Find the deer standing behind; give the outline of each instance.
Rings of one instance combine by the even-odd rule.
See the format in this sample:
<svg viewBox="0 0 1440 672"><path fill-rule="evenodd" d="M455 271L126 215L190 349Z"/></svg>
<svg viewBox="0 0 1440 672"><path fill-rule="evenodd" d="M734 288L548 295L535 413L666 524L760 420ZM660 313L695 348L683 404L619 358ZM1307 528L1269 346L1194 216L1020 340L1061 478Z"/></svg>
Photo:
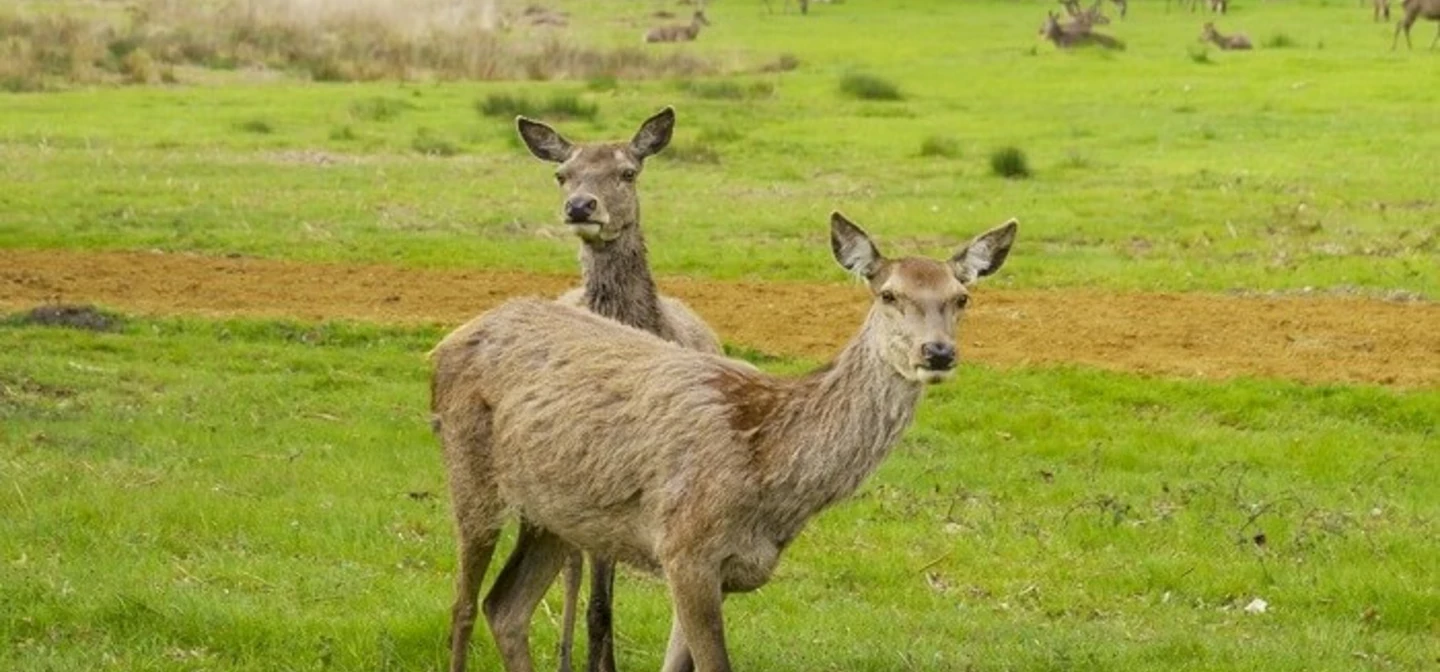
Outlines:
<svg viewBox="0 0 1440 672"><path fill-rule="evenodd" d="M465 615L490 561L508 511L522 518L516 546L483 603L505 671L533 672L528 633L534 609L574 548L663 574L670 588L674 618L663 671L731 672L721 611L725 593L754 591L768 581L783 552L815 514L850 494L875 470L908 426L926 385L949 379L957 362L956 329L975 281L1000 269L1016 236L1015 220L980 235L943 262L915 257L887 260L862 230L836 212L831 219L831 250L839 264L866 282L873 301L862 326L832 364L803 377L783 378L763 374L743 362L683 349L646 333L559 303L522 299L509 302L452 331L432 352L432 423L443 444L461 541L456 615Z"/></svg>
<svg viewBox="0 0 1440 672"><path fill-rule="evenodd" d="M1384 21L1390 20L1390 0L1373 0L1373 21L1378 22L1382 20L1382 15Z"/></svg>
<svg viewBox="0 0 1440 672"><path fill-rule="evenodd" d="M1253 46L1249 39L1243 34L1224 35L1218 32L1214 23L1207 22L1203 27L1199 41L1204 42L1208 41L1214 43L1222 50L1251 50Z"/></svg>
<svg viewBox="0 0 1440 672"><path fill-rule="evenodd" d="M1404 0L1402 7L1404 14L1397 24L1394 38L1392 42L1392 51L1397 48L1399 35L1403 30L1407 43L1407 48L1413 48L1410 36L1411 28L1420 18L1440 22L1440 0ZM1432 51L1440 40L1440 26L1437 26L1437 34L1430 47Z"/></svg>
<svg viewBox="0 0 1440 672"><path fill-rule="evenodd" d="M641 226L637 182L645 159L665 149L674 133L675 113L669 106L645 121L629 142L574 144L548 125L522 117L517 118L517 130L529 150L540 159L559 164L555 176L564 194L562 217L581 240L582 287L566 292L559 301L656 335L687 348L708 353L721 353L720 341L704 322L680 301L659 294L650 270ZM613 644L613 561L591 556L592 589L587 616L588 660L589 672L613 672L615 668ZM582 563L580 554L572 555L565 571L565 602L560 649L560 672L572 670L573 637ZM468 634L459 638L452 628L452 669L463 668ZM468 606L473 612L474 596L472 588ZM457 611L456 622L465 621Z"/></svg>
<svg viewBox="0 0 1440 672"><path fill-rule="evenodd" d="M1072 24L1062 25L1062 29L1070 29L1071 25L1077 29L1081 26L1087 27L1097 25L1106 25L1110 24L1110 19L1104 15L1101 6L1102 0L1097 0L1088 8L1082 8L1078 0L1059 0L1061 4L1072 19Z"/></svg>
<svg viewBox="0 0 1440 672"><path fill-rule="evenodd" d="M690 24L674 24L654 27L645 34L644 41L648 43L694 41L700 32L702 27L711 25L702 8L693 13Z"/></svg>
<svg viewBox="0 0 1440 672"><path fill-rule="evenodd" d="M1046 21L1039 30L1039 35L1051 41L1059 48L1068 48L1080 46L1099 46L1107 49L1124 50L1124 43L1114 37L1094 32L1091 28L1090 24L1076 21L1062 26L1059 22L1057 13L1048 12Z"/></svg>

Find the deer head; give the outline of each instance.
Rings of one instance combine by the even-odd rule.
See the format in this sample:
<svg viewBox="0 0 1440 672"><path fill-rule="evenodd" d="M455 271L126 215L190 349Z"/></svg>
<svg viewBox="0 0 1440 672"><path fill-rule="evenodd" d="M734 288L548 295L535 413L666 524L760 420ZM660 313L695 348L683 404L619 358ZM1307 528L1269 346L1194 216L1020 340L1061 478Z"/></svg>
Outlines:
<svg viewBox="0 0 1440 672"><path fill-rule="evenodd" d="M692 24L708 26L712 25L706 16L703 9L695 11L692 17Z"/></svg>
<svg viewBox="0 0 1440 672"><path fill-rule="evenodd" d="M957 323L969 301L969 289L979 278L992 274L1002 266L1014 241L1018 222L1014 219L977 237L944 262L916 257L886 259L863 230L836 211L831 218L831 240L833 253L839 265L866 282L874 300L867 324L877 330L871 335L881 355L902 377L916 382L937 383L948 379L957 364L956 335Z"/></svg>
<svg viewBox="0 0 1440 672"><path fill-rule="evenodd" d="M673 133L675 118L673 108L667 107L645 121L629 142L575 145L547 124L517 116L517 127L522 140L536 157L559 165L554 176L564 195L562 219L587 244L600 245L617 239L629 229L638 225L639 209L636 183L646 158L659 152L669 143Z"/></svg>

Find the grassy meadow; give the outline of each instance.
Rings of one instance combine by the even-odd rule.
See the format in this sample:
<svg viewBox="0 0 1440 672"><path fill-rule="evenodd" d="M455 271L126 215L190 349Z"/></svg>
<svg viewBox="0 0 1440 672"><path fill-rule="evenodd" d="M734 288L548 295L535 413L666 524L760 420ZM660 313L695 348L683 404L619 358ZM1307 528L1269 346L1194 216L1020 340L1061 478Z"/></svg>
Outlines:
<svg viewBox="0 0 1440 672"><path fill-rule="evenodd" d="M695 74L482 81L444 77L319 82L296 70L174 65L170 83L73 82L43 77L0 97L0 248L129 249L574 273L575 244L559 224L551 169L529 156L513 135L513 110L528 108L578 139L622 137L664 104L680 113L675 143L641 177L651 261L659 274L722 278L838 280L825 237L826 214L837 207L868 228L886 250L937 254L1012 215L1022 220L1021 240L994 284L1020 288L1338 293L1433 300L1440 296L1440 184L1434 180L1437 52L1425 51L1435 25L1416 24L1414 51L1389 51L1390 28L1350 1L1237 2L1219 28L1254 39L1255 53L1223 53L1195 42L1206 17L1139 0L1107 30L1128 42L1123 53L1059 52L1034 35L1051 2L912 0L812 5L810 16L767 14L761 1L716 0L706 9L713 23L695 44L647 47L702 62ZM1070 367L1002 370L970 363L952 383L932 390L897 451L854 498L821 515L791 548L770 586L727 602L731 652L738 669L853 672L908 670L1426 670L1440 663L1440 390L1306 385L1277 380L1183 381ZM454 556L439 448L427 429L427 352L447 327L132 317L101 333L42 326L0 317L0 670L429 670L443 666ZM617 598L620 663L627 670L658 669L670 620L663 584L626 571ZM637 49L649 12L686 6L610 1L547 3L571 12L564 35L598 54ZM0 5L20 17L59 12L118 17L118 2ZM553 593L535 619L538 666L551 670L559 602ZM992 174L992 154L1018 148L1031 175L1014 180ZM472 655L477 670L499 669L482 625ZM795 373L817 362L763 359L765 369ZM12 35L0 55L23 77Z"/></svg>

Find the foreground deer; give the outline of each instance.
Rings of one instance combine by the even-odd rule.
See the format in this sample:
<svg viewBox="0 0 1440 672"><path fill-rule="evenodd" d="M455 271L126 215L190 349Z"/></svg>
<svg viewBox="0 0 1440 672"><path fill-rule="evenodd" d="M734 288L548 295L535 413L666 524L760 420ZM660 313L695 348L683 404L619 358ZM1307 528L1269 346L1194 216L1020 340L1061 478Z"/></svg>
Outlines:
<svg viewBox="0 0 1440 672"><path fill-rule="evenodd" d="M714 333L680 301L659 295L650 270L640 222L637 180L645 159L661 151L672 138L675 121L674 109L668 107L646 120L630 142L576 145L545 124L522 117L516 118L519 134L531 152L540 159L559 164L555 177L564 191L563 219L582 240L581 255L584 285L563 295L559 302L582 308L697 351L719 353L722 349ZM613 562L592 556L592 590L587 617L588 671L615 671L613 644ZM560 671L571 671L574 627L581 570L581 558L577 553L566 568L565 598L560 655ZM452 651L452 661L464 662L464 645Z"/></svg>
<svg viewBox="0 0 1440 672"><path fill-rule="evenodd" d="M1242 34L1236 34L1227 36L1219 33L1214 24L1207 22L1203 27L1199 41L1204 42L1208 41L1214 43L1222 50L1249 50L1254 47L1248 38Z"/></svg>
<svg viewBox="0 0 1440 672"><path fill-rule="evenodd" d="M1411 26L1421 18L1440 22L1440 0L1404 0L1402 7L1405 15L1397 23L1394 39L1392 41L1392 51L1398 47L1398 38L1403 29L1407 42L1407 48L1413 48L1410 36ZM1432 51L1440 40L1440 26L1437 26L1437 34L1430 47Z"/></svg>
<svg viewBox="0 0 1440 672"><path fill-rule="evenodd" d="M1013 220L977 237L944 262L920 258L885 259L865 233L836 212L831 219L831 247L836 261L866 282L874 300L862 327L831 365L799 378L775 378L732 359L682 349L646 333L561 304L522 299L509 302L453 331L433 350L432 421L444 447L462 548L455 615L456 651L463 655L476 595L508 511L517 511L522 520L515 548L485 599L484 610L506 671L533 672L528 640L532 612L575 547L663 574L670 587L674 619L663 671L730 672L721 607L724 593L751 591L767 583L783 551L816 513L853 492L878 466L909 424L926 385L948 379L957 363L955 330L974 282L1003 266L1018 226Z"/></svg>
<svg viewBox="0 0 1440 672"><path fill-rule="evenodd" d="M702 8L693 13L691 23L687 24L676 24L654 27L647 32L644 39L648 43L694 41L699 34L702 26L707 26L711 25Z"/></svg>
<svg viewBox="0 0 1440 672"><path fill-rule="evenodd" d="M1108 49L1124 50L1124 43L1113 37L1091 31L1090 24L1077 21L1062 26L1059 22L1057 13L1048 12L1046 21L1039 30L1039 35L1051 41L1059 48L1069 48L1079 46L1098 46Z"/></svg>

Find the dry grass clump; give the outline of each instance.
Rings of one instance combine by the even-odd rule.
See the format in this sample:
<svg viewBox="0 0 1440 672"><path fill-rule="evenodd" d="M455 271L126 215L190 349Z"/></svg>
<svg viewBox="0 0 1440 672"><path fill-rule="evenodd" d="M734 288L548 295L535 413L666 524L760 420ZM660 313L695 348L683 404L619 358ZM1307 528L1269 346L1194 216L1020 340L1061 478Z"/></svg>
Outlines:
<svg viewBox="0 0 1440 672"><path fill-rule="evenodd" d="M0 88L15 91L41 90L62 82L174 82L176 65L226 70L249 68L287 71L319 81L359 81L385 79L537 79L646 78L710 74L714 67L687 53L651 54L636 48L602 50L574 43L555 33L510 32L504 19L484 10L486 3L458 0L140 0L125 12L73 14L51 12L28 14L0 10Z"/></svg>

